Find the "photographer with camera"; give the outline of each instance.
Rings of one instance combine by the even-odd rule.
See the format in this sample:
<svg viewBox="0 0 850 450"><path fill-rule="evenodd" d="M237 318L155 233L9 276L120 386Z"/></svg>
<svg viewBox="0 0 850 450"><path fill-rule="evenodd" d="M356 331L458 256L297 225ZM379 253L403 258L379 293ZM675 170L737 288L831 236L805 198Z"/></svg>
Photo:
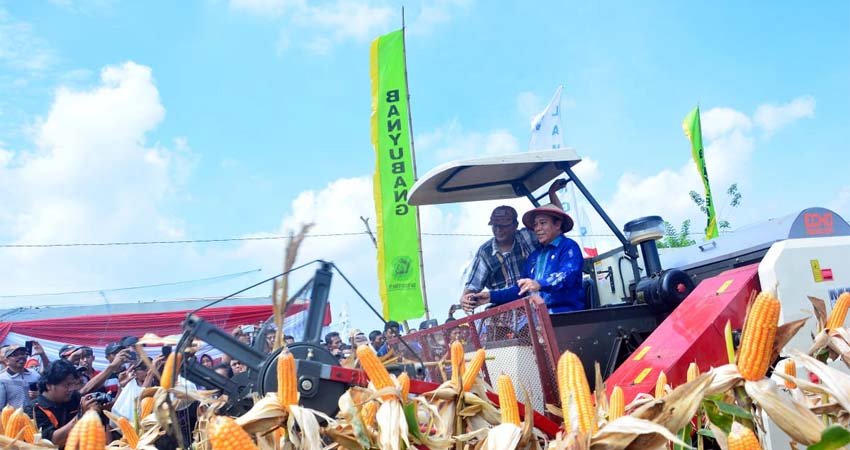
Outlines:
<svg viewBox="0 0 850 450"><path fill-rule="evenodd" d="M100 395L94 394L83 396L74 389L79 383L79 372L75 366L68 361L61 359L51 363L45 370L38 384L39 395L26 411L36 422L37 428L41 430L42 437L49 440L62 450L68 437L69 433L78 419L85 411L90 410L100 411L105 394Z"/></svg>
<svg viewBox="0 0 850 450"><path fill-rule="evenodd" d="M130 359L130 354L131 350L125 348L117 353L110 363L103 371L97 372L92 370L91 374L93 375L84 385L79 392L84 395L100 390L106 393L102 387L112 374L122 371L124 366ZM80 364L87 363L89 366L82 366L88 368L91 363L83 359Z"/></svg>

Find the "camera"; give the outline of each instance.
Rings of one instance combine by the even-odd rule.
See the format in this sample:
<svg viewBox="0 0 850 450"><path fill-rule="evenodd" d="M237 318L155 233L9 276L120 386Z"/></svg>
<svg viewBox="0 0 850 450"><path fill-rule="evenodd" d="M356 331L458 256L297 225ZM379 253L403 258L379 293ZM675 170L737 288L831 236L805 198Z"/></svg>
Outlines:
<svg viewBox="0 0 850 450"><path fill-rule="evenodd" d="M109 403L113 401L113 397L111 394L104 392L96 392L91 394L91 398L95 401L100 404L105 404Z"/></svg>

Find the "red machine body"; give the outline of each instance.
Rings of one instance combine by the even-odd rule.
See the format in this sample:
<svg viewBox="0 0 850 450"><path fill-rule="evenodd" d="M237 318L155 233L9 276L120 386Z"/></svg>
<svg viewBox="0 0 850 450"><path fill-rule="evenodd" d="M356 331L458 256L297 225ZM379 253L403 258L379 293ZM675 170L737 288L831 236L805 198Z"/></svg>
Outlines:
<svg viewBox="0 0 850 450"><path fill-rule="evenodd" d="M728 363L725 345L724 326L729 320L735 330L742 328L749 300L760 290L758 275L758 263L724 272L714 277L703 280L691 294L676 308L625 362L605 381L609 395L614 386L620 386L624 392L627 404L639 393L652 393L659 375L663 370L672 386L685 383L689 363L696 362L702 372Z"/></svg>

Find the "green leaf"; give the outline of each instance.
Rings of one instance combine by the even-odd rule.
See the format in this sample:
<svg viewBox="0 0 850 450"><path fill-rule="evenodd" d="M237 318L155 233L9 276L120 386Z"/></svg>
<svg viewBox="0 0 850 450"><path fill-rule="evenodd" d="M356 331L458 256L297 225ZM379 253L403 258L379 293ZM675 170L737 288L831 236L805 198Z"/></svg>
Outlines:
<svg viewBox="0 0 850 450"><path fill-rule="evenodd" d="M716 439L713 432L709 429L700 429L699 431L698 429L698 434L712 439Z"/></svg>
<svg viewBox="0 0 850 450"><path fill-rule="evenodd" d="M702 403L710 422L728 434L730 432L733 419L731 416L721 413L717 405L714 401L709 401L707 400Z"/></svg>
<svg viewBox="0 0 850 450"><path fill-rule="evenodd" d="M718 407L721 412L727 415L732 416L743 419L752 420L753 418L751 413L735 405L728 403L720 401L715 401L715 403Z"/></svg>
<svg viewBox="0 0 850 450"><path fill-rule="evenodd" d="M833 425L823 431L821 441L808 447L809 450L830 450L839 449L848 444L850 444L850 431L838 425Z"/></svg>
<svg viewBox="0 0 850 450"><path fill-rule="evenodd" d="M693 427L691 423L687 423L686 426L677 433L677 437L682 441L687 443L692 441L691 436L693 433ZM677 444L673 444L673 450L686 450L689 448Z"/></svg>
<svg viewBox="0 0 850 450"><path fill-rule="evenodd" d="M409 403L403 407L404 413L407 423L409 432L413 437L417 439L421 439L421 436L416 412L415 403Z"/></svg>

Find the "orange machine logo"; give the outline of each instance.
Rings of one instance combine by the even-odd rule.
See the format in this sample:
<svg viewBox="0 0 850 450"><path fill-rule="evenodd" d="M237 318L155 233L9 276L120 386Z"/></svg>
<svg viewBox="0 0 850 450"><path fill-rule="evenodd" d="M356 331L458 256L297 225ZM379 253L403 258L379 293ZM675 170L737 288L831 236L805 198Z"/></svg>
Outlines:
<svg viewBox="0 0 850 450"><path fill-rule="evenodd" d="M833 234L833 212L817 213L805 213L804 218L804 222L807 235L826 235Z"/></svg>

